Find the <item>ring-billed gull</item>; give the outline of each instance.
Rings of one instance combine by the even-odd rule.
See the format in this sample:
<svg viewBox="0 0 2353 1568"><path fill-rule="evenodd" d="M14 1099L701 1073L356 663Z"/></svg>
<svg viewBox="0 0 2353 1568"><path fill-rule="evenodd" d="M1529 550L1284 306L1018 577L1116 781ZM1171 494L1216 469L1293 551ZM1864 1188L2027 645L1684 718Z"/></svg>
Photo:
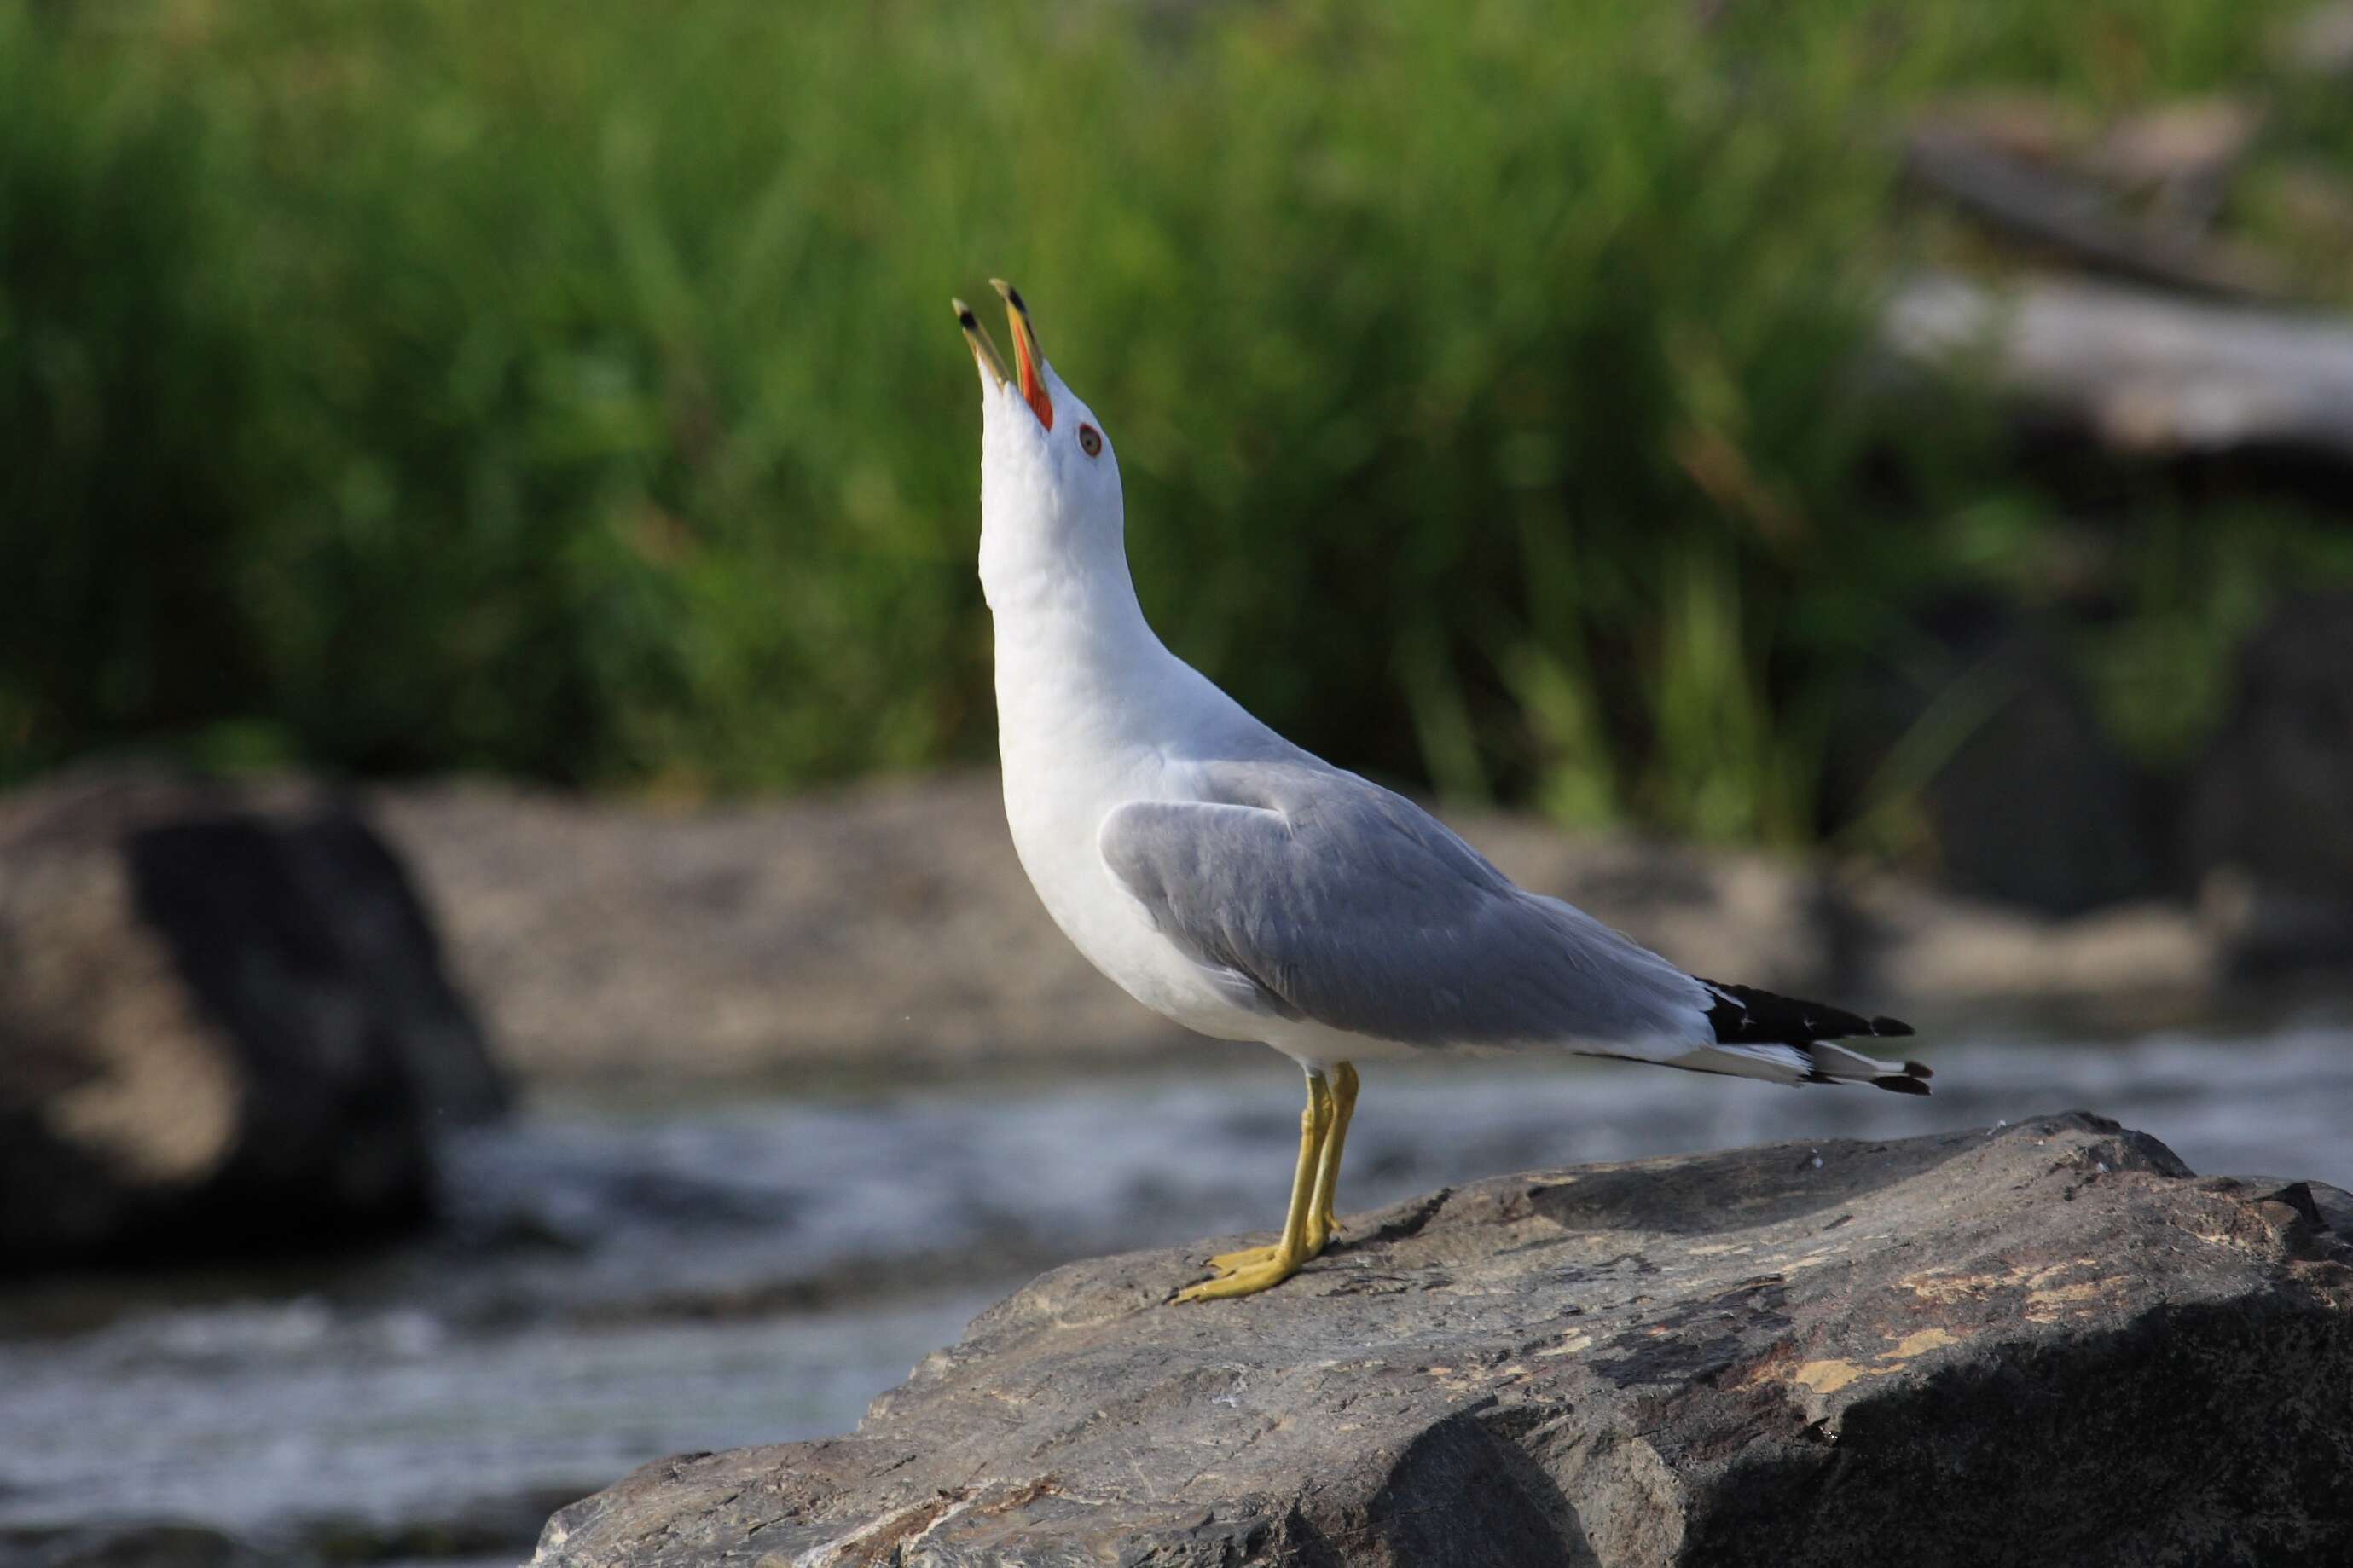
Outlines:
<svg viewBox="0 0 2353 1568"><path fill-rule="evenodd" d="M1359 1081L1355 1062L1471 1047L1573 1052L1795 1084L1854 1081L1925 1095L1927 1067L1876 1059L1831 1042L1840 1037L1909 1036L1909 1026L1697 977L1559 900L1525 892L1434 817L1407 800L1292 745L1165 647L1143 617L1124 553L1123 497L1115 452L1100 422L1047 363L1018 291L999 280L1018 366L1009 374L985 328L961 300L954 308L979 367L984 404L980 576L995 626L999 732L1007 816L1020 860L1050 916L1092 963L1147 1007L1205 1036L1265 1042L1302 1065L1309 1090L1293 1190L1279 1241L1208 1260L1217 1276L1177 1293L1181 1301L1248 1295L1277 1284L1322 1251L1334 1233L1336 1179Z"/></svg>

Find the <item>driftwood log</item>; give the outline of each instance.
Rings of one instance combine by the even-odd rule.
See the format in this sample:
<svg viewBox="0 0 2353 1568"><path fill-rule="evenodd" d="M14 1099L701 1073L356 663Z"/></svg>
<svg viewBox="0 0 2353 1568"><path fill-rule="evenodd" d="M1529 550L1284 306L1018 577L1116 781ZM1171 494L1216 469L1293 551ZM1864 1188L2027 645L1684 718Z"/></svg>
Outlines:
<svg viewBox="0 0 2353 1568"><path fill-rule="evenodd" d="M1911 181L2001 232L2092 268L2162 286L2226 297L2276 298L2284 289L2279 268L2270 257L2208 233L2194 215L2218 205L2234 153L2228 133L2208 133L2218 144L2215 156L2185 184L2204 187L2204 195L2137 213L2122 201L2114 183L2093 173L2021 156L1993 143L1980 130L1932 122L1915 129L1905 142L1905 169ZM2128 166L2144 162L2121 143L2106 148L2109 166L2099 173L2127 179L2148 173Z"/></svg>
<svg viewBox="0 0 2353 1568"><path fill-rule="evenodd" d="M2110 447L2152 456L2191 455L2262 447L2328 461L2353 461L2353 325L2328 315L2202 302L2133 288L2077 280L2030 279L1999 291L1944 274L1917 276L1898 289L1883 316L1882 342L1903 362L1980 371L2040 416L2084 429Z"/></svg>

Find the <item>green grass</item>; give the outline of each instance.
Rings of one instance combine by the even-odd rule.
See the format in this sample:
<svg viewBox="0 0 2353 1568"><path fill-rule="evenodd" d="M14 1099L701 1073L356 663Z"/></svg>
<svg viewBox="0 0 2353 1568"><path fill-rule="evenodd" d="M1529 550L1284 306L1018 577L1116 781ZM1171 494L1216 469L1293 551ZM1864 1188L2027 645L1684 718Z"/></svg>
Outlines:
<svg viewBox="0 0 2353 1568"><path fill-rule="evenodd" d="M136 741L230 764L291 760L375 773L469 767L588 784L705 791L776 787L989 753L988 630L974 575L977 439L971 371L945 300L1018 278L1056 362L1119 441L1145 605L1171 644L1299 739L1352 764L1466 796L1527 798L1567 819L1790 843L1824 830L1821 757L1850 683L1889 658L1935 659L1920 616L1962 591L2052 614L2031 564L2072 535L2063 501L2015 471L1984 412L1873 395L1852 372L1877 290L1923 244L1896 197L1889 131L1908 104L1968 86L2031 85L2105 112L2262 79L2263 27L2290 0L1725 6L1598 4L777 5L749 0L586 8L552 0L259 0L53 6L0 2L0 775ZM2228 650L2284 583L2353 574L2337 521L2240 500L2218 545L2212 507L2135 476L2101 532L2097 616L2067 615L2104 715L2141 754L2186 756L2205 726ZM2346 114L2306 92L2274 133L2291 161L2353 151Z"/></svg>

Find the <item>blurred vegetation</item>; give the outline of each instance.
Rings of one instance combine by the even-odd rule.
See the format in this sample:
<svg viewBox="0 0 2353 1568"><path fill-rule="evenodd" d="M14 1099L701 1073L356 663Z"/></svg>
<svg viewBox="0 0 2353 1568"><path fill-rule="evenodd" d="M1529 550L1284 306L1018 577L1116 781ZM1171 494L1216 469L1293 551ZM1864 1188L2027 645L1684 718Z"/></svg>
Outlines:
<svg viewBox="0 0 2353 1568"><path fill-rule="evenodd" d="M549 0L0 1L0 779L119 742L165 743L221 765L296 761L375 773L456 768L694 793L787 785L991 752L988 628L974 574L977 446L971 370L945 303L996 273L1023 283L1051 354L1120 442L1141 592L1169 643L1308 745L1386 775L1713 837L1804 841L1830 828L1824 753L1855 680L1951 658L1923 627L1936 606L1973 596L2034 616L2064 600L2071 647L2115 734L2147 761L2186 757L2216 718L2226 654L2284 584L2353 575L2345 520L2124 470L2063 486L2021 462L1986 408L1894 396L1856 373L1878 291L1936 240L1896 193L1894 132L1910 107L1964 87L2030 88L2101 112L2261 79L2266 30L2293 0L2073 0L1482 3L780 5L747 0L587 7ZM2353 164L2353 110L2315 88L2289 96L2269 135L2294 158Z"/></svg>

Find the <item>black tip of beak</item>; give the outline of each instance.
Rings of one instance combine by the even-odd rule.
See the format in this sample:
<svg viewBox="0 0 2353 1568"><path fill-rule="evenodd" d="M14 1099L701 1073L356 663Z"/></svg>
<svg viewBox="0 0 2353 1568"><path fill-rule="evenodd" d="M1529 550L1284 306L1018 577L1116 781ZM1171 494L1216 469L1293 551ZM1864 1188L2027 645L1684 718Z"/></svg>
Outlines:
<svg viewBox="0 0 2353 1568"><path fill-rule="evenodd" d="M977 330L978 324L974 312L967 307L957 304L957 319L961 326L967 330Z"/></svg>

